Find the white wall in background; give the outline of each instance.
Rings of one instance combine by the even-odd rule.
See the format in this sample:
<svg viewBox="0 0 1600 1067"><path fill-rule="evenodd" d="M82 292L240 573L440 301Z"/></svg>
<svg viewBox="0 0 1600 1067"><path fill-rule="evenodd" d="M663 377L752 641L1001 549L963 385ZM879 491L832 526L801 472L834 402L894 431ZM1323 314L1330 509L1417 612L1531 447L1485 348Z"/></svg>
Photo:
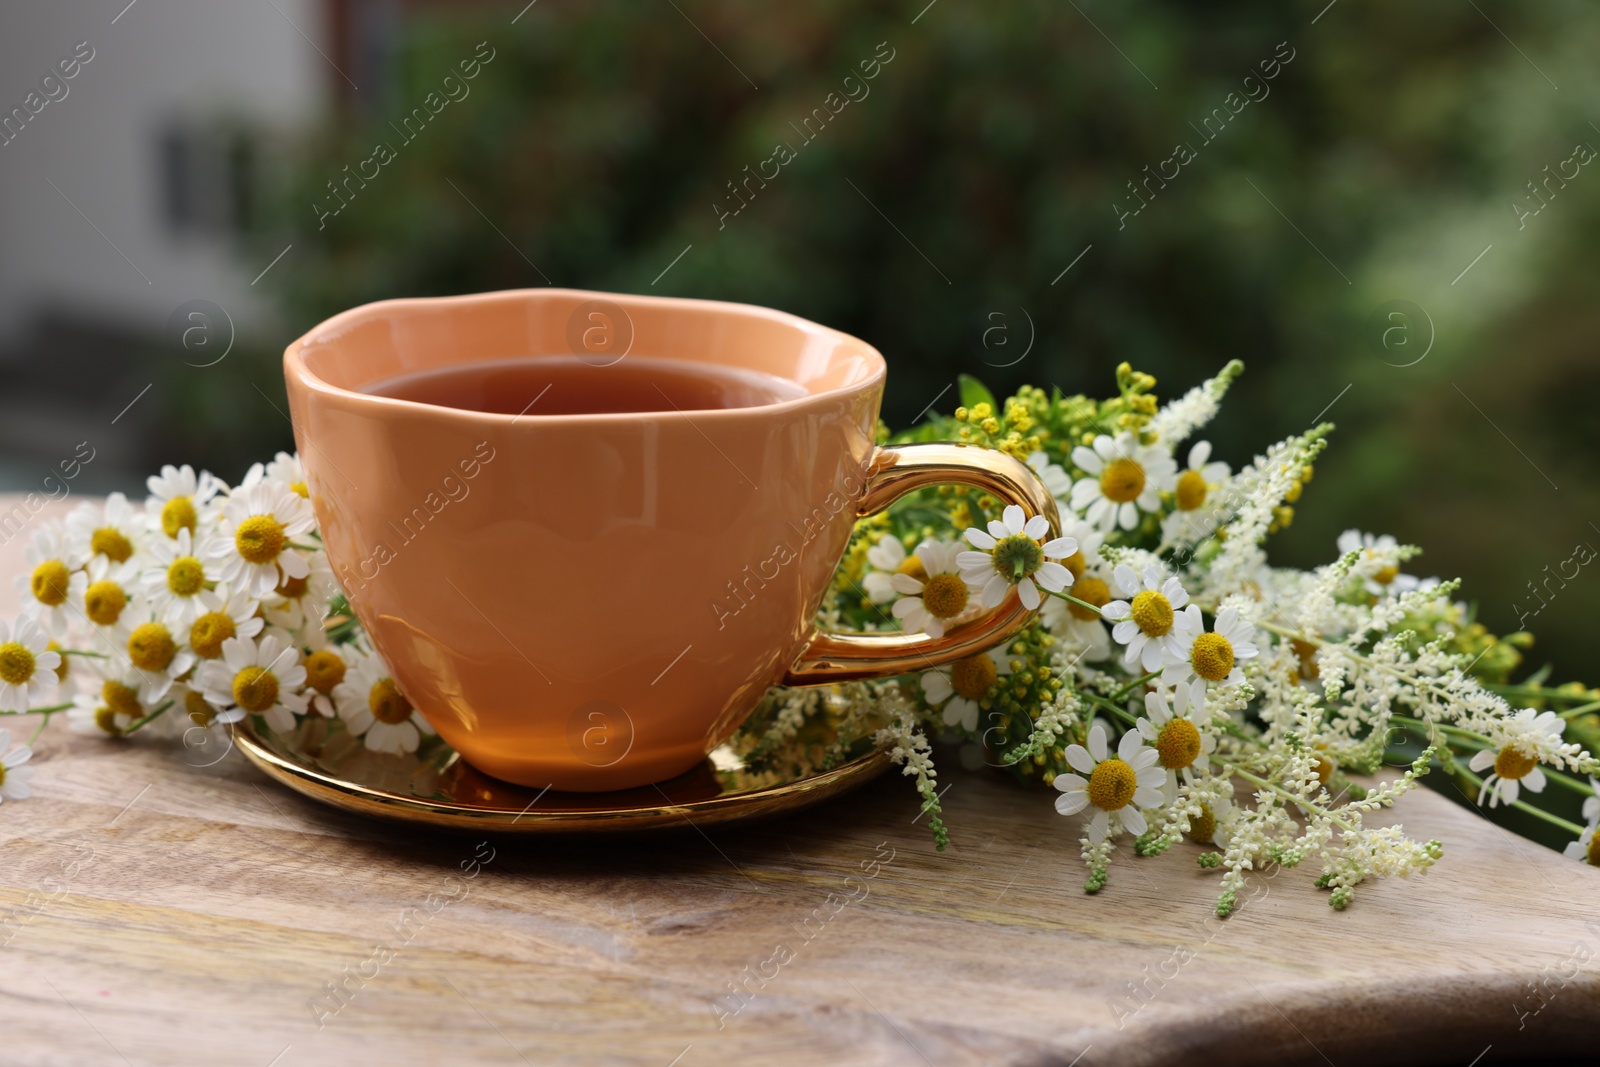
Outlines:
<svg viewBox="0 0 1600 1067"><path fill-rule="evenodd" d="M266 264L236 264L223 237L172 230L162 212L161 134L176 120L231 114L291 130L315 118L331 98L330 79L338 77L317 49L330 53L322 0L137 0L124 10L125 0L7 0L0 8L0 119L64 84L40 82L83 41L94 56L10 141L0 145L0 347L15 338L35 309L46 306L105 322L160 329L175 306L188 300L207 299L224 306L242 326L259 319L265 307L249 283Z"/></svg>

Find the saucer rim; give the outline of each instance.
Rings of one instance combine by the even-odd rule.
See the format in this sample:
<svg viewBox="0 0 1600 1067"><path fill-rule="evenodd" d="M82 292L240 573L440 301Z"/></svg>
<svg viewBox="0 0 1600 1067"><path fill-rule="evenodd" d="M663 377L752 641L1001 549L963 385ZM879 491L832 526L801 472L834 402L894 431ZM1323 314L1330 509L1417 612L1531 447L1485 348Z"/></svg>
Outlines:
<svg viewBox="0 0 1600 1067"><path fill-rule="evenodd" d="M496 832L535 835L574 835L611 834L727 824L780 815L812 806L862 785L884 773L891 764L889 749L877 748L826 771L741 793L724 794L695 801L601 808L540 810L474 807L451 801L430 800L374 788L313 768L275 752L260 739L246 719L235 733L235 742L248 760L272 779L306 797L344 811L397 823L467 831L490 829Z"/></svg>

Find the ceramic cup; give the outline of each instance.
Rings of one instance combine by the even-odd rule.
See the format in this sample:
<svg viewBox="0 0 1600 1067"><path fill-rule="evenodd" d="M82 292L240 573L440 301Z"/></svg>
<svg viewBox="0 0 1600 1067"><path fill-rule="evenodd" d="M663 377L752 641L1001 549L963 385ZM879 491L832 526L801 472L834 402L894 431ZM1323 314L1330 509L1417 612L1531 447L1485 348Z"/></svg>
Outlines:
<svg viewBox="0 0 1600 1067"><path fill-rule="evenodd" d="M1016 633L1031 617L1015 598L935 639L922 634L818 633L813 620L856 522L911 490L941 482L965 483L1058 524L1053 498L1024 464L994 451L940 444L878 447L874 437L886 370L881 354L859 339L778 311L730 303L544 289L370 304L335 316L289 346L283 359L294 432L328 558L360 621L408 699L467 761L492 776L529 787L598 792L659 782L690 770L733 731L773 684L812 685L913 672L979 653ZM374 383L459 364L542 355L580 357L597 368L667 358L771 374L797 386L788 399L749 407L586 414L494 414L371 394Z"/></svg>

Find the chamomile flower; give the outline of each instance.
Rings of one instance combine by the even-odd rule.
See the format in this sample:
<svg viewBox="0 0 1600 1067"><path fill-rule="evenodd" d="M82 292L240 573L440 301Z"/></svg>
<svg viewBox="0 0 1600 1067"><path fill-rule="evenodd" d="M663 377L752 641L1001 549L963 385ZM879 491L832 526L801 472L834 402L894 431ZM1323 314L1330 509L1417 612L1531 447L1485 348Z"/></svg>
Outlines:
<svg viewBox="0 0 1600 1067"><path fill-rule="evenodd" d="M305 711L307 700L300 691L306 681L306 670L300 665L298 650L283 645L276 636L267 634L258 641L237 637L224 641L222 660L207 661L197 673L196 681L206 700L219 710L215 721L222 723L236 722L251 714L261 715L270 729L277 733L288 733L296 727L295 715Z"/></svg>
<svg viewBox="0 0 1600 1067"><path fill-rule="evenodd" d="M222 657L224 643L233 638L255 638L266 625L258 613L258 601L246 593L229 590L226 586L219 586L206 612L198 616L188 629L188 643L191 650L202 660L216 660Z"/></svg>
<svg viewBox="0 0 1600 1067"><path fill-rule="evenodd" d="M146 483L150 494L146 503L146 511L151 527L169 538L176 538L180 529L188 529L192 536L196 533L202 520L214 506L214 499L223 487L221 481L205 470L198 474L187 464L179 468L169 464L162 467L160 475L149 476Z"/></svg>
<svg viewBox="0 0 1600 1067"><path fill-rule="evenodd" d="M291 548L291 539L310 530L314 522L309 503L286 488L269 481L259 481L248 488L235 491L223 507L218 534L207 539L201 548L205 559L217 567L218 576L235 588L259 598L268 598L283 579L306 578L311 571L304 555Z"/></svg>
<svg viewBox="0 0 1600 1067"><path fill-rule="evenodd" d="M888 603L896 599L897 594L893 586L894 575L903 574L919 579L927 577L921 560L916 554L908 554L900 538L892 533L886 533L867 551L866 558L870 568L862 579L862 585L869 599L878 604Z"/></svg>
<svg viewBox="0 0 1600 1067"><path fill-rule="evenodd" d="M935 638L944 636L946 624L967 609L971 593L956 561L961 549L960 544L925 541L917 549L916 556L920 560L925 577L920 579L906 573L896 573L891 579L894 590L900 595L892 610L907 631L921 631Z"/></svg>
<svg viewBox="0 0 1600 1067"><path fill-rule="evenodd" d="M1168 804L1176 799L1179 774L1186 784L1193 785L1195 770L1203 772L1209 769L1209 754L1216 749L1216 737L1204 729L1207 721L1201 706L1190 705L1187 714L1174 712L1165 694L1159 690L1146 693L1145 700L1147 716L1137 720L1137 730L1145 740L1152 743L1161 766L1171 772L1164 791Z"/></svg>
<svg viewBox="0 0 1600 1067"><path fill-rule="evenodd" d="M90 559L86 572L87 583L82 594L82 617L92 624L95 632L101 634L114 645L121 645L126 638L128 630L127 620L137 616L139 609L137 602L141 589L139 581L139 566L136 558L116 564L102 554Z"/></svg>
<svg viewBox="0 0 1600 1067"><path fill-rule="evenodd" d="M1078 543L1070 537L1057 537L1047 542L1040 541L1049 533L1049 522L1042 514L1027 518L1019 505L1009 505L1004 510L1001 520L990 521L987 532L974 528L965 530L965 538L975 549L961 552L955 557L964 578L979 595L984 607L995 607L1001 603L1010 587L1015 586L1022 604L1031 611L1040 607L1039 587L1052 592L1063 591L1073 574L1059 562L1078 552Z"/></svg>
<svg viewBox="0 0 1600 1067"><path fill-rule="evenodd" d="M1035 472L1054 498L1064 503L1068 498L1072 484L1072 478L1061 465L1052 462L1044 451L1035 451L1027 457L1027 463Z"/></svg>
<svg viewBox="0 0 1600 1067"><path fill-rule="evenodd" d="M1160 445L1141 445L1130 431L1113 437L1098 435L1091 446L1074 447L1072 461L1089 476L1073 484L1069 501L1073 510L1084 514L1090 523L1107 532L1119 526L1126 531L1138 526L1140 512L1157 512L1161 509L1160 491L1172 489L1176 467L1171 455Z"/></svg>
<svg viewBox="0 0 1600 1067"><path fill-rule="evenodd" d="M344 680L333 688L333 695L339 715L352 735L364 736L365 747L374 751L396 754L416 752L423 734L431 735L435 732L401 692L381 657L372 654L361 656L348 665Z"/></svg>
<svg viewBox="0 0 1600 1067"><path fill-rule="evenodd" d="M26 745L11 746L11 735L9 730L0 728L0 799L20 800L31 796L30 780L34 769L25 765L32 757L32 749Z"/></svg>
<svg viewBox="0 0 1600 1067"><path fill-rule="evenodd" d="M302 553L308 573L302 578L285 577L265 600L263 613L269 622L292 632L320 630L327 613L330 600L338 591L331 567L324 552Z"/></svg>
<svg viewBox="0 0 1600 1067"><path fill-rule="evenodd" d="M1224 825L1235 807L1229 798L1221 797L1201 803L1199 816L1190 816L1188 836L1196 843L1213 846L1223 850L1227 849L1228 835Z"/></svg>
<svg viewBox="0 0 1600 1067"><path fill-rule="evenodd" d="M1064 640L1063 651L1069 659L1096 662L1111 657L1112 647L1108 631L1099 611L1090 609L1082 604L1051 597L1043 605L1041 617L1047 629ZM1089 571L1078 576L1067 590L1068 594L1087 604L1102 605L1111 601L1109 586L1100 575L1103 571Z"/></svg>
<svg viewBox="0 0 1600 1067"><path fill-rule="evenodd" d="M1505 739L1498 751L1486 749L1475 753L1468 766L1476 773L1493 768L1481 785L1477 803L1481 805L1487 793L1491 809L1503 801L1508 806L1516 801L1523 787L1534 793L1542 792L1548 780L1538 765L1541 758L1553 755L1559 748L1565 722L1552 710L1536 714L1533 709L1521 709L1516 715L1500 723Z"/></svg>
<svg viewBox="0 0 1600 1067"><path fill-rule="evenodd" d="M1138 664L1147 674L1164 666L1176 619L1176 612L1187 605L1189 596L1176 576L1163 580L1160 566L1148 561L1142 578L1130 565L1120 564L1114 569L1113 576L1119 591L1126 599L1111 601L1102 608L1103 617L1113 622L1112 637L1117 643L1127 646L1123 661L1131 670Z"/></svg>
<svg viewBox="0 0 1600 1067"><path fill-rule="evenodd" d="M1206 631L1199 607L1190 604L1177 614L1168 648L1168 660L1159 682L1164 686L1178 686L1188 688L1187 702L1180 706L1203 706L1207 684L1237 685L1245 681L1238 662L1256 657L1260 653L1254 642L1254 626L1240 617L1236 607L1225 607L1217 614L1213 631Z"/></svg>
<svg viewBox="0 0 1600 1067"><path fill-rule="evenodd" d="M1399 544L1392 535L1375 535L1350 528L1338 537L1337 546L1341 554L1359 550L1363 552L1363 559L1357 563L1355 573L1361 576L1363 587L1369 594L1380 597L1399 594L1417 588L1420 583L1416 576L1401 572L1398 557Z"/></svg>
<svg viewBox="0 0 1600 1067"><path fill-rule="evenodd" d="M1228 464L1218 461L1208 462L1212 447L1210 442L1201 440L1195 443L1190 450L1186 466L1178 473L1174 486L1174 505L1177 510L1187 512L1197 511L1205 505L1209 496L1231 473Z"/></svg>
<svg viewBox="0 0 1600 1067"><path fill-rule="evenodd" d="M36 621L24 614L17 618L11 627L0 618L0 711L23 712L35 704L46 690L54 688L59 683L55 671L62 661L59 653L48 650L48 640Z"/></svg>
<svg viewBox="0 0 1600 1067"><path fill-rule="evenodd" d="M1168 771L1160 766L1157 751L1145 745L1138 731L1129 731L1122 736L1115 755L1109 754L1105 727L1097 722L1088 730L1087 747L1075 743L1068 746L1065 754L1067 763L1078 773L1065 773L1055 776L1054 785L1062 794L1054 803L1059 814L1071 816L1093 806L1094 811L1084 829L1091 843L1098 844L1111 834L1111 815L1117 816L1119 826L1139 835L1148 830L1148 823L1139 809L1160 807L1164 799L1162 788L1168 777Z"/></svg>
<svg viewBox="0 0 1600 1067"><path fill-rule="evenodd" d="M80 601L89 581L83 569L87 561L87 552L72 545L58 526L50 525L36 531L24 554L30 572L17 578L17 587L22 590L25 609L53 634L64 634L76 617L75 605Z"/></svg>
<svg viewBox="0 0 1600 1067"><path fill-rule="evenodd" d="M1174 510L1163 519L1162 536L1164 545L1190 545L1209 538L1227 517L1229 505L1217 503L1218 491L1224 488L1230 473L1228 464L1220 462L1207 462L1210 452L1210 442L1196 442L1190 451L1187 467L1180 470L1173 491Z"/></svg>
<svg viewBox="0 0 1600 1067"><path fill-rule="evenodd" d="M175 681L193 668L197 661L196 655L184 640L182 630L176 631L165 622L148 615L144 620L131 624L126 641L126 657L139 676L141 700L153 704L165 696Z"/></svg>
<svg viewBox="0 0 1600 1067"><path fill-rule="evenodd" d="M146 525L144 514L132 505L122 492L112 492L102 504L82 503L68 515L64 523L67 540L85 557L103 557L114 563L125 563L133 556L143 539Z"/></svg>
<svg viewBox="0 0 1600 1067"><path fill-rule="evenodd" d="M333 695L338 686L343 683L348 673L350 664L347 658L352 656L352 650L347 646L343 648L329 644L324 641L321 646L306 652L303 657L302 664L306 672L306 694L310 702L309 709L326 717L332 717L338 712Z"/></svg>
<svg viewBox="0 0 1600 1067"><path fill-rule="evenodd" d="M310 499L306 476L298 455L278 452L273 461L264 465L260 463L253 464L240 485L241 491L260 483L266 483L285 488L304 499Z"/></svg>
<svg viewBox="0 0 1600 1067"><path fill-rule="evenodd" d="M946 726L962 728L970 733L977 729L981 702L999 678L1013 673L1002 649L996 648L957 661L947 666L924 672L921 677L921 687L929 705L936 707L943 703L943 721Z"/></svg>
<svg viewBox="0 0 1600 1067"><path fill-rule="evenodd" d="M1594 866L1600 866L1600 842L1597 842L1597 828L1600 828L1600 796L1589 796L1583 803L1582 812L1586 825L1579 838L1566 846L1564 856L1586 862ZM1589 783L1591 790L1600 791L1600 785L1591 776Z"/></svg>
<svg viewBox="0 0 1600 1067"><path fill-rule="evenodd" d="M73 732L82 735L109 737L120 737L139 716L126 710L118 710L109 705L99 694L80 694L74 698L73 705L67 712L68 725Z"/></svg>
<svg viewBox="0 0 1600 1067"><path fill-rule="evenodd" d="M189 528L180 528L175 539L163 538L152 543L148 550L148 564L141 578L144 589L158 617L179 630L187 630L199 616L219 608L220 602L211 592L216 583L200 556Z"/></svg>

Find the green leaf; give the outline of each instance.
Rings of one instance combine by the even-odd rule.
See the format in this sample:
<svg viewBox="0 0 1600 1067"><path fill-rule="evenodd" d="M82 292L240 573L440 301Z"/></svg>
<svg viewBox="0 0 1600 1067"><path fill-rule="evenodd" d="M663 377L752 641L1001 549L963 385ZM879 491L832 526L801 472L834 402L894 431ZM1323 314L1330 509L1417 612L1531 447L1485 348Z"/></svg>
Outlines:
<svg viewBox="0 0 1600 1067"><path fill-rule="evenodd" d="M980 381L971 375L960 374L958 380L962 405L970 409L980 403L988 403L996 416L1000 413L1000 409L989 389Z"/></svg>

